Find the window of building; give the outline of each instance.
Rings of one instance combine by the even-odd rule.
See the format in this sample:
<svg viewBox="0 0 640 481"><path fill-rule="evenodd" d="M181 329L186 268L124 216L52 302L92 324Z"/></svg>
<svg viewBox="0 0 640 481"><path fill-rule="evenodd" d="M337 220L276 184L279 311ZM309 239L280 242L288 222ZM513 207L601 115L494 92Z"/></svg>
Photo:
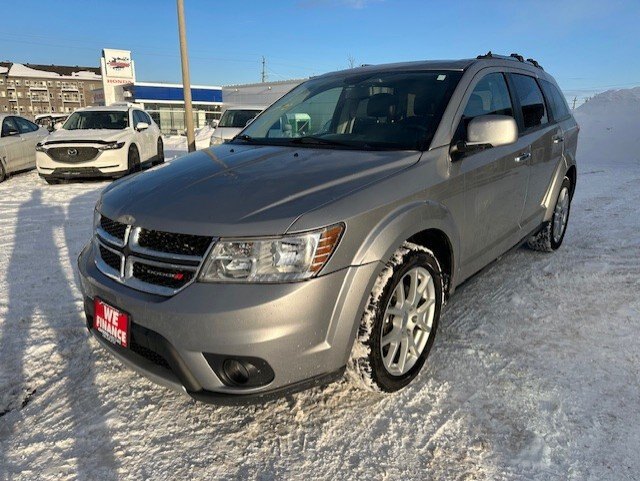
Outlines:
<svg viewBox="0 0 640 481"><path fill-rule="evenodd" d="M23 97L22 92L18 91L17 93L17 97L20 98L22 98Z"/></svg>
<svg viewBox="0 0 640 481"><path fill-rule="evenodd" d="M17 79L15 81L15 85L17 86L21 86L21 80Z"/></svg>
<svg viewBox="0 0 640 481"><path fill-rule="evenodd" d="M548 123L548 117L543 96L539 86L534 78L526 75L518 74L511 75L515 89L515 93L520 101L524 125L524 132Z"/></svg>
<svg viewBox="0 0 640 481"><path fill-rule="evenodd" d="M29 84L29 80L25 80L24 84L26 85L24 86L28 86Z"/></svg>
<svg viewBox="0 0 640 481"><path fill-rule="evenodd" d="M6 97L6 92L7 91L4 90L0 91L0 97Z"/></svg>
<svg viewBox="0 0 640 481"><path fill-rule="evenodd" d="M53 82L51 81L47 81L47 84L50 88L53 84Z"/></svg>
<svg viewBox="0 0 640 481"><path fill-rule="evenodd" d="M4 85L4 78L0 78L0 85Z"/></svg>
<svg viewBox="0 0 640 481"><path fill-rule="evenodd" d="M61 82L60 81L56 81L56 86L59 87L61 86Z"/></svg>

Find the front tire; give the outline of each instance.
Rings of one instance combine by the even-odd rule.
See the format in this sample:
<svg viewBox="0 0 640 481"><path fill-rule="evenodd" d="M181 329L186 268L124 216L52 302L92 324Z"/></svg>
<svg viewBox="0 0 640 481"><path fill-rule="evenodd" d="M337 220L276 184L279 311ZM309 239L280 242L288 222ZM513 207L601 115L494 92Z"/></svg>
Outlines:
<svg viewBox="0 0 640 481"><path fill-rule="evenodd" d="M416 377L424 364L434 342L443 301L443 274L437 259L431 251L415 244L405 242L396 252L378 278L370 295L348 366L348 376L357 386L371 391L394 392L406 386Z"/></svg>
<svg viewBox="0 0 640 481"><path fill-rule="evenodd" d="M7 177L5 169L1 161L0 163L0 183L4 181Z"/></svg>
<svg viewBox="0 0 640 481"><path fill-rule="evenodd" d="M131 174L137 172L141 170L140 158L138 150L135 145L130 145L128 153L128 173Z"/></svg>
<svg viewBox="0 0 640 481"><path fill-rule="evenodd" d="M565 177L561 186L554 208L554 212L551 221L545 224L539 232L528 239L527 245L530 249L543 252L552 252L558 249L561 245L565 235L569 217L571 204L571 182L569 178Z"/></svg>

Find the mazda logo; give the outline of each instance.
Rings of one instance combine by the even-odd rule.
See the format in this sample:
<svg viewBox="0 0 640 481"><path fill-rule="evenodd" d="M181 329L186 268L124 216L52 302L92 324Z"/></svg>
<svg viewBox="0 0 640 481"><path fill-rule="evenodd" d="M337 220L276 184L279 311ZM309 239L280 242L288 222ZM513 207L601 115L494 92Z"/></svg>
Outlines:
<svg viewBox="0 0 640 481"><path fill-rule="evenodd" d="M70 156L76 156L78 153L77 149L73 148L71 148L67 150L67 154Z"/></svg>

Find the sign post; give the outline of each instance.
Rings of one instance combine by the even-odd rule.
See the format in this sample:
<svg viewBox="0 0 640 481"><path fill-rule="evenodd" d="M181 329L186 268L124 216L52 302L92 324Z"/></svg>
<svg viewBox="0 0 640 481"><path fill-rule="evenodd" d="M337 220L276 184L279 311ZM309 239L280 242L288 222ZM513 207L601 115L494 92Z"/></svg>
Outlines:
<svg viewBox="0 0 640 481"><path fill-rule="evenodd" d="M182 74L183 80L183 93L185 108L185 123L186 127L188 152L193 152L196 150L195 146L194 123L192 109L192 103L189 68L189 64L186 35L186 27L184 15L184 4L183 0L177 0L177 6L179 30L179 36L181 59Z"/></svg>

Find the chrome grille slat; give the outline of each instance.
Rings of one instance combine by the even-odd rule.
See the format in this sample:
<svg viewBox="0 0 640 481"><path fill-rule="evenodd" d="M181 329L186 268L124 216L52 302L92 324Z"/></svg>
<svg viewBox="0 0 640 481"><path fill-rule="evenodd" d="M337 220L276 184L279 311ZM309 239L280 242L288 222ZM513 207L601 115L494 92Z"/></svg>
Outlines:
<svg viewBox="0 0 640 481"><path fill-rule="evenodd" d="M101 216L95 230L96 259L95 263L99 270L109 277L134 289L164 296L172 296L195 281L203 263L216 238L154 231L146 231L154 233L157 250L141 246L139 242L140 233L145 229L128 225ZM202 252L202 255L190 255L166 252L176 249L176 245L180 245L183 252ZM114 269L115 260L114 255L118 255L121 261L119 272ZM168 247L156 243L164 241L168 243ZM192 240L197 243L194 247L187 243ZM207 240L207 245L203 247L203 239ZM103 260L103 254L108 258Z"/></svg>

